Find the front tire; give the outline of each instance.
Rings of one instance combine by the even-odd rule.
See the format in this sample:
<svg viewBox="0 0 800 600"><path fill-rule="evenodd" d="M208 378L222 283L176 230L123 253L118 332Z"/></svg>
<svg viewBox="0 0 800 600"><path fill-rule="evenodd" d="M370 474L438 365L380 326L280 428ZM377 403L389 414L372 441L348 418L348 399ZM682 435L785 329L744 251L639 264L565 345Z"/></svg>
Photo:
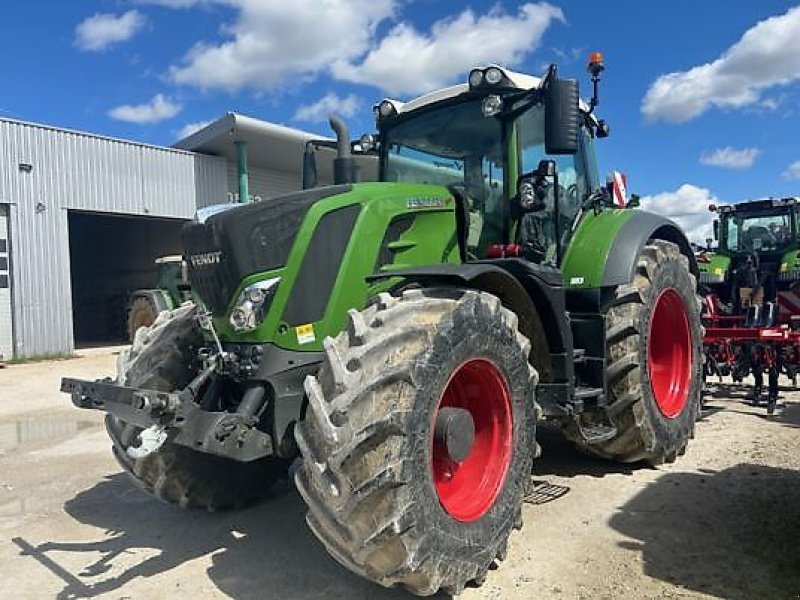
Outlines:
<svg viewBox="0 0 800 600"><path fill-rule="evenodd" d="M574 429L568 430L568 436L586 451L624 463L644 461L654 465L672 461L684 452L689 439L693 436L695 422L701 405L703 340L695 278L690 272L688 260L674 243L652 239L640 252L635 273L630 283L618 286L615 299L606 314L606 343L609 362L606 375L609 400L607 415L618 434L606 442L590 445Z"/></svg>
<svg viewBox="0 0 800 600"><path fill-rule="evenodd" d="M528 363L529 343L517 330L517 318L493 296L471 290L407 290L400 299L383 293L365 312L350 311L348 329L335 338L326 340L326 357L318 376L306 379L310 410L296 432L303 462L294 479L308 506L307 523L337 561L357 574L385 586L403 586L416 594L459 593L469 581L482 582L492 561L503 556L512 527L521 525L522 498L530 477L534 444L536 411L534 392L537 376ZM456 457L448 442L437 436L437 426L452 411L467 411L474 426L474 441L465 455Z"/></svg>
<svg viewBox="0 0 800 600"><path fill-rule="evenodd" d="M142 489L164 502L186 508L201 508L211 512L242 507L263 498L278 480L286 479L287 463L272 456L245 463L197 451L168 441L158 450L142 458L132 458L127 452L128 448L136 444L141 428L109 415L105 419L106 429L113 444L113 453L119 464ZM118 363L118 382L122 385L160 391L172 391L183 388L192 378L191 366L194 352L202 343L202 336L195 318L196 306L185 305L175 310L162 312L152 326L138 329L132 347L121 354Z"/></svg>

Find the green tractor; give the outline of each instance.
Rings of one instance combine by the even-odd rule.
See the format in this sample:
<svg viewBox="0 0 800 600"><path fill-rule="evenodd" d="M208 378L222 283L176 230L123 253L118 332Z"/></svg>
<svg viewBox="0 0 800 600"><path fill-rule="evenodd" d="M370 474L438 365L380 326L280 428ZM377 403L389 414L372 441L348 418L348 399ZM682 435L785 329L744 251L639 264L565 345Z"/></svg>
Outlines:
<svg viewBox="0 0 800 600"><path fill-rule="evenodd" d="M78 407L107 410L107 426L118 461L143 488L165 501L185 507L226 508L254 500L289 471L308 507L307 523L335 559L351 571L384 586L402 586L421 596L483 582L492 563L503 558L511 530L521 527L523 498L530 490L538 424L547 420L561 426L566 436L586 452L618 461L658 464L680 456L691 438L700 403L702 342L696 286L697 269L689 242L674 222L640 210L615 208L597 174L593 143L609 131L593 114L602 59L597 55L590 65L596 90L589 104L580 101L577 81L559 78L553 65L542 79L493 66L471 70L468 82L405 102L385 100L375 107L378 133L352 146L341 121L333 120L340 146L334 167L336 184L232 209L184 227L183 241L192 289L203 302L163 313L120 360L118 379L95 382L65 379L61 385ZM352 147L378 155L380 182L355 183Z"/></svg>
<svg viewBox="0 0 800 600"><path fill-rule="evenodd" d="M186 263L181 256L165 256L156 259L157 277L155 287L151 289L136 289L129 295L126 311L126 329L129 341L133 343L136 332L139 328L151 326L160 312L174 309L184 302L192 300Z"/></svg>
<svg viewBox="0 0 800 600"><path fill-rule="evenodd" d="M780 292L791 290L800 278L800 260L798 238L798 216L800 208L796 197L756 200L730 205L711 205L710 210L719 216L714 222L714 235L718 242L716 250L701 253L698 260L701 286L729 304L737 314L749 305L760 305L766 302L774 303L780 300Z"/></svg>

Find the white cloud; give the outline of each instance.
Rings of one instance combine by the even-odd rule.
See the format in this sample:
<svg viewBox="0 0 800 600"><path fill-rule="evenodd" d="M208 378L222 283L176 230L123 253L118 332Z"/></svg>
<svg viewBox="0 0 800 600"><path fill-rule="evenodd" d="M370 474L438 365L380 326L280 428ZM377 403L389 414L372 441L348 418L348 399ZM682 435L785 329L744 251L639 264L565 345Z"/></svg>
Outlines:
<svg viewBox="0 0 800 600"><path fill-rule="evenodd" d="M177 140L181 140L204 128L209 125L213 121L207 120L189 123L188 123L181 128L178 132L177 136Z"/></svg>
<svg viewBox="0 0 800 600"><path fill-rule="evenodd" d="M113 44L129 40L144 27L146 20L144 16L136 10L130 10L118 16L110 13L99 13L87 18L78 25L75 30L75 43L78 48L89 51L101 51Z"/></svg>
<svg viewBox="0 0 800 600"><path fill-rule="evenodd" d="M708 211L709 204L719 204L718 200L708 189L695 186L691 184L683 184L676 191L659 193L655 195L642 197L640 203L642 208L667 217L677 222L683 229L690 241L704 243L705 239L712 236L712 217Z"/></svg>
<svg viewBox="0 0 800 600"><path fill-rule="evenodd" d="M800 180L800 159L790 164L783 174L783 177L794 180Z"/></svg>
<svg viewBox="0 0 800 600"><path fill-rule="evenodd" d="M703 64L682 72L675 72L660 76L649 88L642 102L641 109L646 118L653 121L662 120L679 123L688 121L700 115L712 107L725 108L740 108L758 103L762 91L773 86L790 83L800 78L800 7L794 7L784 14L763 20L744 33L740 40L712 62Z"/></svg>
<svg viewBox="0 0 800 600"><path fill-rule="evenodd" d="M481 15L468 9L433 24L429 32L420 32L407 22L398 23L382 38L375 37L378 26L396 17L403 0L295 0L288 2L273 0L139 0L179 8L206 3L228 4L237 10L234 22L222 28L228 39L220 43L200 42L188 51L181 63L170 67L169 76L172 82L205 88L270 90L311 79L325 72L340 80L373 85L391 93L403 94L420 93L451 83L459 75L475 64L494 62L513 65L520 62L538 47L543 34L554 20L564 21L562 10L545 2L522 4L515 14L506 13L498 6Z"/></svg>
<svg viewBox="0 0 800 600"><path fill-rule="evenodd" d="M182 109L182 105L172 101L167 97L161 94L157 94L148 102L137 105L122 105L114 108L108 111L108 115L114 119L141 124L150 124L155 123L169 119L177 115Z"/></svg>
<svg viewBox="0 0 800 600"><path fill-rule="evenodd" d="M240 89L246 87L265 90L311 78L324 71L336 60L353 60L368 50L379 24L395 14L397 0L294 0L287 2L272 0L228 0L239 9L235 22L223 28L232 38L220 44L199 43L187 53L182 64L173 66L169 74L172 82L207 88Z"/></svg>
<svg viewBox="0 0 800 600"><path fill-rule="evenodd" d="M561 9L541 1L537 4L528 3L519 7L517 14L507 14L497 6L484 15L476 15L470 8L455 16L440 20L433 24L429 33L418 32L410 23L399 23L363 57L354 62L346 56L336 61L331 68L336 78L353 82L374 85L392 94L416 94L431 91L453 82L457 76L475 65L493 62L512 65L521 61L538 47L544 33L553 20L565 21Z"/></svg>
<svg viewBox="0 0 800 600"><path fill-rule="evenodd" d="M751 167L760 153L759 149L754 147L738 149L729 146L717 149L712 152L705 152L701 154L700 162L705 165L735 169L746 169Z"/></svg>
<svg viewBox="0 0 800 600"><path fill-rule="evenodd" d="M349 94L343 98L332 92L327 94L312 104L302 105L298 107L294 115L294 119L299 121L316 122L321 122L325 121L330 113L334 113L340 116L347 117L351 117L355 115L361 107L361 100L354 94Z"/></svg>

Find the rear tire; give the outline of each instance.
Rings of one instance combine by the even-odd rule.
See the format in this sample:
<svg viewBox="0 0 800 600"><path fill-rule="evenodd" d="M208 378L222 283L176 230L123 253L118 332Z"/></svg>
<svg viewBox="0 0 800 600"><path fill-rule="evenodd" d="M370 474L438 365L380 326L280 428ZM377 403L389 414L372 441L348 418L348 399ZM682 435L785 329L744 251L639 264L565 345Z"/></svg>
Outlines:
<svg viewBox="0 0 800 600"><path fill-rule="evenodd" d="M652 239L640 252L632 283L618 286L615 299L606 314L606 340L609 363L607 370L609 401L607 416L619 433L611 440L598 444L588 445L574 426L567 428L567 435L587 452L625 463L644 461L654 465L672 461L684 452L689 439L693 436L695 422L701 405L703 340L695 278L690 272L688 260L674 243Z"/></svg>
<svg viewBox="0 0 800 600"><path fill-rule="evenodd" d="M276 481L287 478L287 462L280 459L269 457L245 463L197 451L168 441L157 451L142 458L134 459L127 454L127 449L135 444L142 429L108 414L105 421L107 431L113 443L112 450L117 461L141 488L164 502L186 508L202 508L210 512L241 507L259 500L268 493ZM123 385L161 391L171 391L183 388L192 378L191 366L195 351L202 343L202 337L195 318L195 305L162 312L152 327L138 329L132 348L121 353L118 365L118 381Z"/></svg>
<svg viewBox="0 0 800 600"><path fill-rule="evenodd" d="M383 293L364 312L350 311L347 330L325 342L326 356L318 376L306 378L309 411L298 427L297 440L304 460L294 479L308 506L307 523L337 561L353 572L386 587L402 585L417 595L431 595L440 589L456 595L470 582L481 583L493 561L503 557L512 527L520 527L522 499L530 478L535 434L536 407L534 397L537 372L528 364L529 342L517 329L517 317L494 296L482 292L450 289L416 290L406 290L400 299ZM467 410L475 427L475 440L465 459L455 463L439 440L433 441L434 424L444 406Z"/></svg>

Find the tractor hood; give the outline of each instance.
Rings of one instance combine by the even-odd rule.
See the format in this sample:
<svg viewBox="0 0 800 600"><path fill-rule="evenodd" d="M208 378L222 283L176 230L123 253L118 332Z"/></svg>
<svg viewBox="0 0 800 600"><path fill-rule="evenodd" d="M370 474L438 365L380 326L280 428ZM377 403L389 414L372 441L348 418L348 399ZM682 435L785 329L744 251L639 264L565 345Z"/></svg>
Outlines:
<svg viewBox="0 0 800 600"><path fill-rule="evenodd" d="M285 265L298 231L309 208L318 201L327 197L347 192L353 189L348 185L326 187L287 195L267 201L244 205L212 216L202 223L192 222L185 225L182 232L182 239L192 287L215 315L224 312L241 281L249 275L274 269Z"/></svg>

